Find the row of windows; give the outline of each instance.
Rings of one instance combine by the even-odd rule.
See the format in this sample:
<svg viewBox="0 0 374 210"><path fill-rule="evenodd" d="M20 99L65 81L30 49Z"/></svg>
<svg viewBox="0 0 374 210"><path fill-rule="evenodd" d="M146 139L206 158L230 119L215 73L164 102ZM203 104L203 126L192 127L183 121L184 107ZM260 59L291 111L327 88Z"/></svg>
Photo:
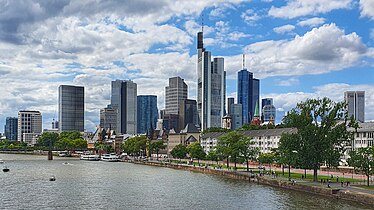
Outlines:
<svg viewBox="0 0 374 210"><path fill-rule="evenodd" d="M369 138L374 138L374 132L365 132L359 133L360 132L356 133L356 137L358 137L362 136L364 138L368 137Z"/></svg>
<svg viewBox="0 0 374 210"><path fill-rule="evenodd" d="M369 147L373 145L373 142L374 140L356 140L355 143L358 144L367 144Z"/></svg>

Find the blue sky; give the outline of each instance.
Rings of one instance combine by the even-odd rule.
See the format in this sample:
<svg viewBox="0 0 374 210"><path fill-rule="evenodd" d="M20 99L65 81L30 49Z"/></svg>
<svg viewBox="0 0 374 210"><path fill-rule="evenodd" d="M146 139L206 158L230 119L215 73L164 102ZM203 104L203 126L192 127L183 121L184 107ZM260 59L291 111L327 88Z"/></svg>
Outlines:
<svg viewBox="0 0 374 210"><path fill-rule="evenodd" d="M246 54L246 66L261 82L260 89L261 98L273 97L277 111L277 122L280 122L284 112L294 107L299 102L308 98L329 97L337 101L343 100L343 92L350 90L366 90L365 120L374 120L374 0L255 0L153 1L149 0L103 1L82 0L40 1L34 0L16 1L0 0L0 83L1 93L0 102L0 133L4 130L5 116L17 116L18 111L24 109L42 111L44 128L50 128L52 119L57 117L57 87L62 84L84 85L86 89L86 107L85 122L87 130L92 132L99 121L99 109L110 103L110 81L117 79L132 79L138 84L138 95L153 94L158 96L158 109L164 108L164 90L170 76L182 76L189 86L189 98L196 98L196 33L201 30L201 17L204 16L204 45L215 56L224 57L227 74L227 96L236 97L236 82L237 72L242 68L242 53Z"/></svg>

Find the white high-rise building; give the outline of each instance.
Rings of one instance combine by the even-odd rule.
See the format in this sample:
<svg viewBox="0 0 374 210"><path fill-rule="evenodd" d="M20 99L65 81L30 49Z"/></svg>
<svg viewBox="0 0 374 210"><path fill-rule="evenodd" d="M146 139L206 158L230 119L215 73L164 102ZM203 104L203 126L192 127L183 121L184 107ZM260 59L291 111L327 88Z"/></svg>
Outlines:
<svg viewBox="0 0 374 210"><path fill-rule="evenodd" d="M345 101L348 105L348 117L354 116L352 117L356 118L354 119L360 122L364 122L365 120L365 91L348 91L344 93L344 97Z"/></svg>
<svg viewBox="0 0 374 210"><path fill-rule="evenodd" d="M40 112L38 111L19 111L18 114L18 125L17 140L20 142L25 142L26 139L24 139L27 134L32 134L39 135L42 131L42 116ZM32 143L30 142L26 142L27 144Z"/></svg>
<svg viewBox="0 0 374 210"><path fill-rule="evenodd" d="M111 105L113 109L117 109L117 125L116 134L137 134L137 84L132 81L128 80L116 80L111 83L112 86Z"/></svg>
<svg viewBox="0 0 374 210"><path fill-rule="evenodd" d="M224 58L214 58L212 62L211 57L211 53L205 50L203 46L203 32L200 32L196 35L198 36L197 45L197 52L198 56L197 61L197 73L198 77L197 86L197 103L199 116L201 124L201 131L211 127L222 127L222 119L224 115L225 100L226 94L226 82L225 84L226 73L224 70Z"/></svg>

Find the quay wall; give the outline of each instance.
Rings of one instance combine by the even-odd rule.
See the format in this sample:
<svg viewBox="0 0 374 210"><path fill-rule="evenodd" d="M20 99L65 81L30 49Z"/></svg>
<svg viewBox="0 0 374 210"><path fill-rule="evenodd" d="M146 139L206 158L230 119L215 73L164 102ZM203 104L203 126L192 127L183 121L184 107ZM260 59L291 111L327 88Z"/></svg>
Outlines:
<svg viewBox="0 0 374 210"><path fill-rule="evenodd" d="M325 196L328 196L333 198L347 200L357 202L368 205L374 206L374 195L370 194L332 188L328 188L323 186L313 186L297 182L293 182L286 180L273 179L268 177L262 176L251 177L247 174L233 171L218 170L210 168L189 166L187 165L179 165L167 163L157 162L151 162L135 161L132 163L154 166L172 168L174 169L190 171L227 177L230 178L240 180L244 180L261 184L293 190Z"/></svg>

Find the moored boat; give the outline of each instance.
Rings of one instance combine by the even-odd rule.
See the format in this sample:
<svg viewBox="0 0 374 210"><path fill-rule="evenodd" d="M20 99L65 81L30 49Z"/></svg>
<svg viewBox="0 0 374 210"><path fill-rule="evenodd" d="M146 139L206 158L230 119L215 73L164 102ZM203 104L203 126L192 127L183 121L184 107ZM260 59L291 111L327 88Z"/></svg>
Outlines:
<svg viewBox="0 0 374 210"><path fill-rule="evenodd" d="M10 169L6 167L8 166L4 166L3 168L3 172L9 172L10 170Z"/></svg>
<svg viewBox="0 0 374 210"><path fill-rule="evenodd" d="M80 160L96 161L100 160L100 156L98 155L93 154L89 153L83 153L82 155L81 153Z"/></svg>
<svg viewBox="0 0 374 210"><path fill-rule="evenodd" d="M101 156L101 160L103 161L110 162L115 162L119 161L119 158L116 154L112 153L110 154L104 154Z"/></svg>

